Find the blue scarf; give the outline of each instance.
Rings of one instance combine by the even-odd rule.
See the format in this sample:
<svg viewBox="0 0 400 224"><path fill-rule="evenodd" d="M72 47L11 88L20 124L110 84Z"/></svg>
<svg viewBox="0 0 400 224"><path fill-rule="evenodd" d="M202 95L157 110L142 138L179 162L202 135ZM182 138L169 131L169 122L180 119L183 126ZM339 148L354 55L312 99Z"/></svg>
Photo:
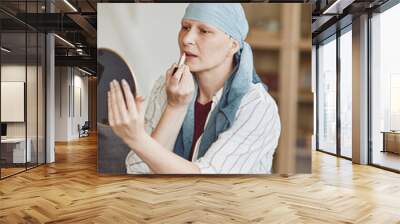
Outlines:
<svg viewBox="0 0 400 224"><path fill-rule="evenodd" d="M203 133L200 144L197 158L201 158L216 140L219 134L231 127L235 119L236 113L243 97L248 91L252 83L257 83L261 82L253 66L253 57L251 48L244 40L248 31L248 24L243 9L239 3L234 4L230 3L191 3L186 9L184 18L196 20L213 25L239 41L240 45L240 49L235 55L236 66L229 78L225 81L222 95L218 104L211 112L209 119ZM194 126L194 107L197 96L197 83L195 93L189 106L182 126L176 140L173 152L188 160L192 160L189 157L193 140Z"/></svg>

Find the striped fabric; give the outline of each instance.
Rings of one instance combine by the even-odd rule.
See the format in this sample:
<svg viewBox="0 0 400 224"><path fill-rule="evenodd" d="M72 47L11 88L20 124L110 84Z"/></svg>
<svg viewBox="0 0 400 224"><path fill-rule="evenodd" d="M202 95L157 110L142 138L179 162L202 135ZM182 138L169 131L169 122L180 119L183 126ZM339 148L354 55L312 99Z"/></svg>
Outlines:
<svg viewBox="0 0 400 224"><path fill-rule="evenodd" d="M271 170L274 152L277 147L280 134L280 121L277 107L275 102L271 96L265 90L261 83L251 85L248 92L243 98L235 117L235 121L231 128L220 134L217 139L211 146L202 158L197 158L198 149L201 139L201 135L197 142L193 155L192 160L200 169L201 173L206 174L270 174ZM165 108L167 100L164 76L156 81L151 93L145 116L146 131L150 134L157 125ZM146 173L151 173L149 167L131 150L126 159L127 173L131 174ZM211 111L217 105L222 93L222 89L213 97Z"/></svg>

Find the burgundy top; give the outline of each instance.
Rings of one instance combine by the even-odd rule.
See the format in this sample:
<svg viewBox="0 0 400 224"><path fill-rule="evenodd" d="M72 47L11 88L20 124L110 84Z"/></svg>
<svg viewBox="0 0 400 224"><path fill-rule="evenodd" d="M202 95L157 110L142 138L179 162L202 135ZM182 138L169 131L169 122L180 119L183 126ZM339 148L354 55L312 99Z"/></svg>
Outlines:
<svg viewBox="0 0 400 224"><path fill-rule="evenodd" d="M201 135L203 133L208 114L211 109L212 101L209 102L205 104L201 104L196 101L195 103L194 120L194 131L193 138L190 155L189 158L191 159L193 155L195 146L198 139Z"/></svg>

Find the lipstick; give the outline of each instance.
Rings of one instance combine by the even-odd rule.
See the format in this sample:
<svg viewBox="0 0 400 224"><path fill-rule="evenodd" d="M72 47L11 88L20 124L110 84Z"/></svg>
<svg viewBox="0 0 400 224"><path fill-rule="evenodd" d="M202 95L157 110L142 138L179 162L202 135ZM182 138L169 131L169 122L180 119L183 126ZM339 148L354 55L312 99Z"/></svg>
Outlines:
<svg viewBox="0 0 400 224"><path fill-rule="evenodd" d="M180 66L183 65L186 59L186 55L187 54L183 53L179 60L178 65L178 66L174 68L173 73L174 75L175 73Z"/></svg>

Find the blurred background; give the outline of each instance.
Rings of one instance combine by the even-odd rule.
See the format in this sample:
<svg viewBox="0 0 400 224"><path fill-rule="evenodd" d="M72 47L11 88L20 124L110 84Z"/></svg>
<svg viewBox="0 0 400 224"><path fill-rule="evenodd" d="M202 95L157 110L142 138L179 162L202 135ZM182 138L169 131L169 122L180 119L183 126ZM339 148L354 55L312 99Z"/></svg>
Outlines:
<svg viewBox="0 0 400 224"><path fill-rule="evenodd" d="M246 3L248 4L242 4L249 22L250 29L247 41L252 47L254 56L254 61L257 72L260 76L264 83L268 85L270 93L278 103L281 120L283 128L282 129L279 147L275 159L274 167L276 172L281 173L311 173L311 142L313 130L313 102L311 66L311 4Z"/></svg>

